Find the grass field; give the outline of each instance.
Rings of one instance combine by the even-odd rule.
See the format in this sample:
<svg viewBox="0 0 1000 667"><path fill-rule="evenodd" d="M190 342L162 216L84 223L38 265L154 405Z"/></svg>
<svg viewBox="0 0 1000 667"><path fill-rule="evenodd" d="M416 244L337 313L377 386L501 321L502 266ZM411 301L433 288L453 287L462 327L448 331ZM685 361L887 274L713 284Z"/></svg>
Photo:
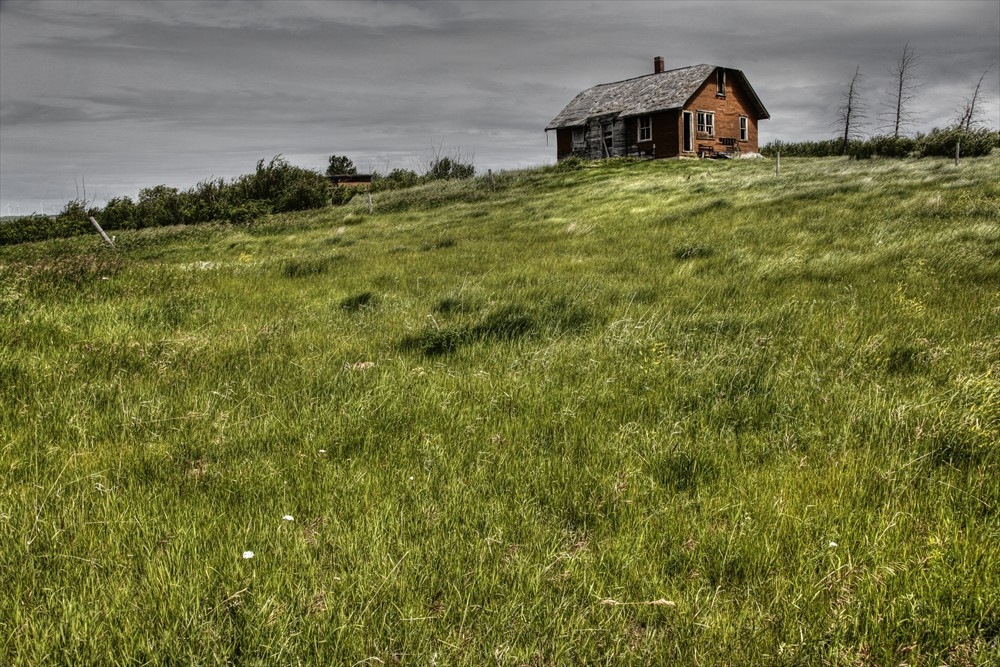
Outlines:
<svg viewBox="0 0 1000 667"><path fill-rule="evenodd" d="M783 160L780 178L769 161L620 163L539 169L480 179L388 192L338 208L268 218L248 226L201 225L118 233L116 250L103 247L97 235L0 248L0 663L15 665L231 664L236 665L987 665L1000 656L1000 157L962 161Z"/></svg>

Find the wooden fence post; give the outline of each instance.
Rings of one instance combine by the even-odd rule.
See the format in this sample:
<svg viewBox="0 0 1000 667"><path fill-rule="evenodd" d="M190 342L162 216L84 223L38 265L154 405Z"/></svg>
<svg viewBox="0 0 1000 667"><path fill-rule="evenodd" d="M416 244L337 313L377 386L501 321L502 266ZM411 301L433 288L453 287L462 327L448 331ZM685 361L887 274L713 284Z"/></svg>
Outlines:
<svg viewBox="0 0 1000 667"><path fill-rule="evenodd" d="M776 151L776 176L780 176L780 151Z"/></svg>
<svg viewBox="0 0 1000 667"><path fill-rule="evenodd" d="M960 152L960 139L956 141L955 158L955 166L959 166Z"/></svg>
<svg viewBox="0 0 1000 667"><path fill-rule="evenodd" d="M368 204L369 213L370 215L373 211L373 207L372 196L370 189L369 190L367 194L368 194Z"/></svg>
<svg viewBox="0 0 1000 667"><path fill-rule="evenodd" d="M493 175L491 169L488 169L488 173L490 185L490 189L493 190L495 189L495 183Z"/></svg>
<svg viewBox="0 0 1000 667"><path fill-rule="evenodd" d="M105 232L93 216L89 216L89 220L96 229L100 234L104 241L110 246L114 247L114 244L111 239L107 236Z"/></svg>

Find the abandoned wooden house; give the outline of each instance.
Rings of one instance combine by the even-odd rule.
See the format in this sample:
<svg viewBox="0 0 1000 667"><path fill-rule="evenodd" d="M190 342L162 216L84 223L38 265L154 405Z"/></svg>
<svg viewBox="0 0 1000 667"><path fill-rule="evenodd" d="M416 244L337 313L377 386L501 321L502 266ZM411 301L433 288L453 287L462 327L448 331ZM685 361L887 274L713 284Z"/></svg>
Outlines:
<svg viewBox="0 0 1000 667"><path fill-rule="evenodd" d="M657 158L727 155L758 151L758 122L770 116L741 70L705 64L665 71L663 57L654 58L654 73L618 82L597 85L580 93L546 126L546 130L556 130L558 159L574 156L586 159L627 156Z"/></svg>

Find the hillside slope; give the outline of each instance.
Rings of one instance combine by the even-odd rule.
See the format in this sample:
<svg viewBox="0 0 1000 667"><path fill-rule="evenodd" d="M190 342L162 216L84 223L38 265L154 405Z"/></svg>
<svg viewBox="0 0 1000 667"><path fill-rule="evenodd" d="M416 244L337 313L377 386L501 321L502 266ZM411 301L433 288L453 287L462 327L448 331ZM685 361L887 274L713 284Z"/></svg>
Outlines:
<svg viewBox="0 0 1000 667"><path fill-rule="evenodd" d="M768 161L620 163L554 167L386 193L345 207L269 218L250 225L174 227L119 234L113 251L93 236L0 248L0 590L0 662L12 664L598 664L984 664L1000 658L1000 388L1000 158L963 161L786 160L779 178Z"/></svg>

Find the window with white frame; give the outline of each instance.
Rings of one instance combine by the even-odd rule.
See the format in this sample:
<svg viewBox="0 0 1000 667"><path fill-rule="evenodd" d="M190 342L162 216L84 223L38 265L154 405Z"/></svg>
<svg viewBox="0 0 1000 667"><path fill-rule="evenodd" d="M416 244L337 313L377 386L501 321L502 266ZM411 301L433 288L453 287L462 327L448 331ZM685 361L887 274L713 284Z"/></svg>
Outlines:
<svg viewBox="0 0 1000 667"><path fill-rule="evenodd" d="M652 141L652 127L651 116L645 116L639 117L638 124L638 141L641 142Z"/></svg>
<svg viewBox="0 0 1000 667"><path fill-rule="evenodd" d="M698 111L697 114L697 131L700 136L704 138L710 138L714 137L714 112Z"/></svg>
<svg viewBox="0 0 1000 667"><path fill-rule="evenodd" d="M748 141L748 117L744 116L739 116L739 141Z"/></svg>

